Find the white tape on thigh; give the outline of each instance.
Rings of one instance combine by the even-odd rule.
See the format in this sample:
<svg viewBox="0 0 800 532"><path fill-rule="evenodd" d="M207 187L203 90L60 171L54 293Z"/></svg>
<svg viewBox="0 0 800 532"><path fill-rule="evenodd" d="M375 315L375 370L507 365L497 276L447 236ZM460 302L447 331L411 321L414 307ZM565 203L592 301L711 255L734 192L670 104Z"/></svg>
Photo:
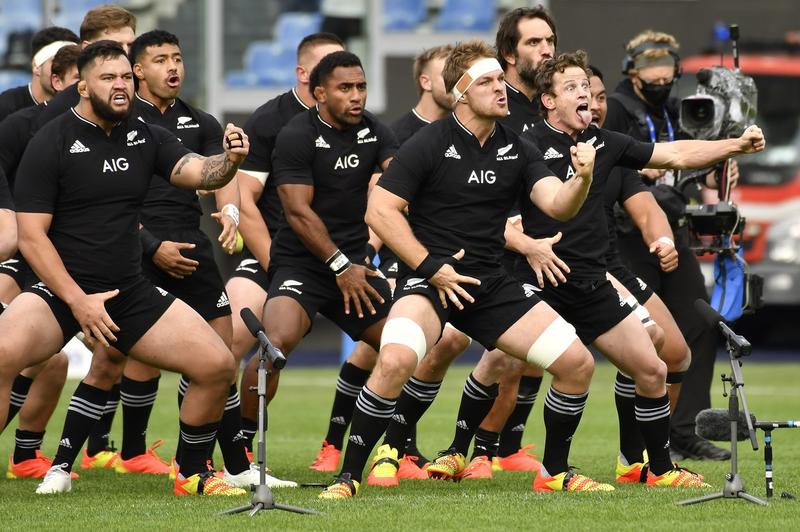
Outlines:
<svg viewBox="0 0 800 532"><path fill-rule="evenodd" d="M562 317L558 317L540 334L528 351L526 358L528 362L546 369L565 352L572 342L578 338L574 326L567 322Z"/></svg>
<svg viewBox="0 0 800 532"><path fill-rule="evenodd" d="M462 332L451 324L450 322L446 322L444 327L446 328L450 328L464 335L468 340L468 345L469 347L472 343L472 338L468 335Z"/></svg>
<svg viewBox="0 0 800 532"><path fill-rule="evenodd" d="M382 349L386 344L399 344L410 348L416 353L418 362L422 360L426 352L426 341L424 333L419 325L411 319L402 317L388 319L382 331L380 348Z"/></svg>
<svg viewBox="0 0 800 532"><path fill-rule="evenodd" d="M645 328L652 326L656 324L649 313L649 312L643 305L639 304L635 296L631 295L623 301L633 308L633 313L641 322Z"/></svg>

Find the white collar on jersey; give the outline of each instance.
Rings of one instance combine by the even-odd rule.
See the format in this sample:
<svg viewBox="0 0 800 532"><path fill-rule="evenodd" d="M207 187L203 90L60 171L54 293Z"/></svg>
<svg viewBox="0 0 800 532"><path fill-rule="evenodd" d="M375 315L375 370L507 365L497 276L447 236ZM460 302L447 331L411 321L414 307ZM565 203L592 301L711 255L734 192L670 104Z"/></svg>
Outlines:
<svg viewBox="0 0 800 532"><path fill-rule="evenodd" d="M80 120L95 127L99 127L97 124L81 116L75 109L76 108L70 108L70 111Z"/></svg>
<svg viewBox="0 0 800 532"><path fill-rule="evenodd" d="M319 121L331 129L335 128L330 124L325 121L321 116L320 112L319 111L319 105L318 103L315 107L317 112L316 114Z"/></svg>
<svg viewBox="0 0 800 532"><path fill-rule="evenodd" d="M36 99L34 94L32 90L32 82L28 82L27 86L29 94L35 105L38 105L40 102Z"/></svg>
<svg viewBox="0 0 800 532"><path fill-rule="evenodd" d="M453 111L452 115L455 121L465 132L474 137L476 136L467 128L467 127L462 124L456 115ZM497 129L496 125L496 121L492 131L489 136L489 138L493 137Z"/></svg>
<svg viewBox="0 0 800 532"><path fill-rule="evenodd" d="M429 124L432 122L431 121L425 118L417 112L415 108L412 108L411 112L421 121L425 122L425 123Z"/></svg>
<svg viewBox="0 0 800 532"><path fill-rule="evenodd" d="M156 107L153 103L146 99L140 96L138 92L135 92L135 97L140 101L149 105L154 108ZM176 99L175 97L168 107L173 107L177 101L177 97Z"/></svg>
<svg viewBox="0 0 800 532"><path fill-rule="evenodd" d="M294 86L291 90L291 91L297 101L304 109L308 110L309 108L302 100L297 93L295 88Z"/></svg>

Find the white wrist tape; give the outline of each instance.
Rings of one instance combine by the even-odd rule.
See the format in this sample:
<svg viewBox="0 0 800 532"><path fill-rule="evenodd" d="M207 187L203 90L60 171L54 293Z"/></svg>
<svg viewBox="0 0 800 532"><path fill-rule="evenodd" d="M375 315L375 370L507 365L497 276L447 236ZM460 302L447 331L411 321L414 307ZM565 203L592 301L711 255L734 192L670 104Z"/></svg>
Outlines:
<svg viewBox="0 0 800 532"><path fill-rule="evenodd" d="M458 80L452 90L455 101L458 101L469 89L474 82L482 76L497 70L503 70L496 58L483 58L474 63Z"/></svg>
<svg viewBox="0 0 800 532"><path fill-rule="evenodd" d="M220 212L229 216L234 222L237 227L239 226L240 222L240 213L238 207L230 203L223 206Z"/></svg>
<svg viewBox="0 0 800 532"><path fill-rule="evenodd" d="M343 274L352 265L350 260L341 251L337 249L335 253L325 261L326 264L336 276Z"/></svg>
<svg viewBox="0 0 800 532"><path fill-rule="evenodd" d="M36 67L40 67L47 61L53 58L59 50L65 46L76 45L77 43L69 41L55 41L41 48L33 57L33 62Z"/></svg>
<svg viewBox="0 0 800 532"><path fill-rule="evenodd" d="M666 236L661 236L657 241L657 242L661 242L666 244L672 247L675 247L674 241L668 237Z"/></svg>

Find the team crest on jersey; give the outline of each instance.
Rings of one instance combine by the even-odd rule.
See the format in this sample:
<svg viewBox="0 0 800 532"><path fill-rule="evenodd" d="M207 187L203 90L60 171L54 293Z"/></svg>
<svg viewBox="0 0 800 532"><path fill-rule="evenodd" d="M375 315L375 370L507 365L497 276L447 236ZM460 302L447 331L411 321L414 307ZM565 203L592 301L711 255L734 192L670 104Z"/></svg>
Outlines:
<svg viewBox="0 0 800 532"><path fill-rule="evenodd" d="M191 123L195 119L190 116L181 116L177 118L177 124L176 129L185 129L198 128L201 126L197 123Z"/></svg>
<svg viewBox="0 0 800 532"><path fill-rule="evenodd" d="M594 144L597 140L597 136L595 136L585 142L587 144L594 147L596 151L599 150L605 146L605 145L604 141L600 143L601 144L595 146Z"/></svg>
<svg viewBox="0 0 800 532"><path fill-rule="evenodd" d="M513 147L513 143L498 149L497 154L496 161L516 160L518 158L518 154L508 155L507 154Z"/></svg>
<svg viewBox="0 0 800 532"><path fill-rule="evenodd" d="M357 143L360 144L377 142L377 136L373 134L372 136L367 136L370 132L370 128L367 127L357 132Z"/></svg>
<svg viewBox="0 0 800 532"><path fill-rule="evenodd" d="M549 147L547 151L543 154L543 159L546 160L554 159L559 158L563 158L563 155L552 147Z"/></svg>
<svg viewBox="0 0 800 532"><path fill-rule="evenodd" d="M133 130L128 132L126 136L127 138L127 146L133 146L146 143L146 138L137 138L138 134L138 130Z"/></svg>

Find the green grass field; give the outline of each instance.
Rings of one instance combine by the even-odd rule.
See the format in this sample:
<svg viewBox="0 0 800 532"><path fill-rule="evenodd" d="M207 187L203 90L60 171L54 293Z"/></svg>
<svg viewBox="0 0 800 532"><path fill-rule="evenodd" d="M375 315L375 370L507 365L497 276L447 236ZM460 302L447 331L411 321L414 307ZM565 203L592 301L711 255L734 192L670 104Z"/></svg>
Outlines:
<svg viewBox="0 0 800 532"><path fill-rule="evenodd" d="M174 530L179 529L234 530L264 527L283 530L522 530L545 529L588 530L751 530L762 528L792 530L800 523L800 502L773 498L766 509L740 500L723 500L690 507L675 507L677 500L721 489L729 462L685 462L685 466L704 474L714 489L663 490L626 485L611 493L533 494L530 474L501 472L491 481L477 480L460 482L408 481L395 490L365 487L356 499L339 503L316 500L316 487L274 491L277 501L323 511L323 516L305 516L276 511L264 512L252 519L245 515L217 516L218 511L248 502L248 498L175 498L166 477L121 476L111 471L82 471L70 494L59 496L35 496L36 480L0 480L0 513L3 530ZM281 377L281 391L271 407L268 461L277 475L303 482L327 482L331 477L307 470L325 431L335 380L336 369L288 368ZM612 483L617 441L615 411L613 405L613 368L607 364L599 364L593 382L589 402L572 448L571 462L596 479ZM749 407L763 419L791 419L800 417L800 365L753 363L748 360L744 370ZM419 427L419 447L430 456L449 444L463 380L470 368L462 365L452 369L439 396ZM786 491L800 495L800 431L783 429L773 432L776 494ZM171 375L163 377L149 432L149 439L164 438L167 442L159 451L167 459L175 448L177 430L175 405L176 379ZM764 497L763 451L753 452L747 442L740 442L740 468L750 493ZM76 382L70 381L48 432L43 451L53 456L67 403ZM541 403L537 401L524 441L542 445ZM0 455L5 460L13 446L13 429L0 436ZM711 392L714 406L726 406L718 378ZM121 426L119 413L112 434L119 441ZM729 368L718 363L716 375Z"/></svg>

